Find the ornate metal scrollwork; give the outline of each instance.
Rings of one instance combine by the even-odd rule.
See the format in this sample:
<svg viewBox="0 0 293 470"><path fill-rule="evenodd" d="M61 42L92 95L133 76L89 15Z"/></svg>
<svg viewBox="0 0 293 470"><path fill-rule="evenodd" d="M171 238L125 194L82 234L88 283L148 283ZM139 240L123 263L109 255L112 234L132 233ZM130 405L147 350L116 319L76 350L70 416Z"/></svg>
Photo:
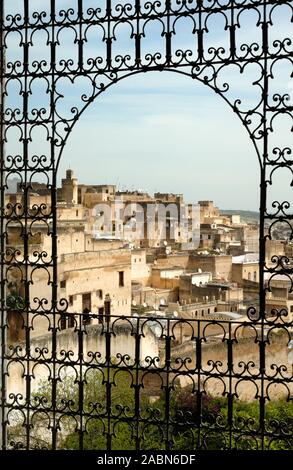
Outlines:
<svg viewBox="0 0 293 470"><path fill-rule="evenodd" d="M238 448L267 449L282 441L284 448L292 447L292 424L267 417L267 406L274 388L283 386L288 404L292 398L292 372L283 364L275 364L270 351L276 335L281 337L282 347L286 349L292 333L292 315L286 311L275 311L272 319L266 318L266 296L276 275L292 281L292 269L288 258L275 256L266 264L266 243L273 238L277 224L286 224L292 241L292 223L291 202L279 200L268 203L270 192L280 171L287 171L292 178L292 151L289 140L292 124L292 98L290 92L292 69L292 0L127 0L75 0L69 8L68 3L52 0L35 9L33 1L14 2L3 0L0 14L1 32L1 375L1 408L2 448L58 448L62 445L89 448L88 437L94 429L99 434L98 447L111 449L118 445L118 435L122 428L131 448L143 449L158 442L167 449L183 446L180 435L195 448L210 448L216 445L225 449ZM58 298L56 190L58 165L69 135L85 109L110 87L132 75L149 71L181 73L214 90L243 123L255 148L260 170L260 279L259 306L249 308L246 322L233 325L218 320L202 326L200 320L179 320L140 318L115 318L98 326L104 346L100 349L85 351L85 344L90 328L84 325L80 315L75 318L72 332L78 350L57 349L62 315L66 315L67 300ZM164 351L162 355L141 357L140 352L146 333L158 323L158 336ZM120 352L111 357L111 348L121 321L134 342L133 355ZM8 347L6 337L11 310L16 311L25 334L20 345ZM52 346L32 346L31 334L39 318L46 318ZM258 405L256 416L247 419L235 404L244 386ZM171 404L173 395L178 402L184 398L175 394L178 380L188 384L194 413L183 406L174 414ZM249 329L258 353L258 361L237 354L243 328ZM180 323L189 328L191 353L184 357L176 353L176 329ZM35 235L35 224L42 224L50 241L50 250L30 253L30 247ZM26 384L24 392L7 394L7 378L14 367L20 368ZM34 185L42 177L51 195L48 204L29 204ZM220 328L222 358L209 357L208 331L211 326ZM208 401L211 384L226 401L226 416L217 408L211 409ZM4 203L9 178L17 178L22 199ZM48 289L48 298L30 296L31 287L40 274ZM35 392L32 385L41 368L49 386ZM145 392L151 386L157 395L157 407L148 402ZM115 393L121 381L126 385L129 403ZM21 292L7 294L15 278L19 279ZM97 383L102 396L92 396L88 384ZM9 240L16 232L23 243L16 247ZM66 428L73 437L70 442L64 438ZM73 394L61 390L65 381ZM19 434L8 435L15 428ZM74 95L74 102L67 99Z"/></svg>

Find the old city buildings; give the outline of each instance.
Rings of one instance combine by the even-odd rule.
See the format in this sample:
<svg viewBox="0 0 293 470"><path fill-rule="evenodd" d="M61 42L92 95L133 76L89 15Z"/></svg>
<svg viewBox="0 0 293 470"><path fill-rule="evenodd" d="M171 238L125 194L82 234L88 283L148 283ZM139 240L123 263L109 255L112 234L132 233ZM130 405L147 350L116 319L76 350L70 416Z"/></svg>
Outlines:
<svg viewBox="0 0 293 470"><path fill-rule="evenodd" d="M66 320L62 321L62 328L66 328L73 324L69 316L86 311L97 314L97 323L105 315L130 315L135 312L144 313L168 310L168 304L176 302L179 307L188 304L199 305L204 302L207 308L194 308L194 312L230 311L244 314L249 303L257 302L259 276L258 259L258 224L241 221L239 215L222 215L212 201L200 201L195 209L184 202L182 195L156 193L153 197L140 191L118 191L114 185L80 185L72 170L67 170L58 193L57 217L58 241L58 297L67 301ZM29 242L31 258L36 253L46 253L47 257L51 256L51 236L42 216L40 222L34 221ZM51 287L48 281L49 271L34 269L31 274L30 298L33 307L35 298L45 298L50 301ZM292 296L285 280L274 279L268 302L268 307L291 308ZM35 183L31 189L29 204L31 208L43 206L42 213L50 214L48 190L45 185ZM279 240L270 241L268 252L283 256L292 246L279 234ZM15 249L22 242L19 228L16 222L10 226L8 232L8 245ZM22 197L20 185L7 195L7 204L21 203ZM11 284L22 296L22 284L19 280L21 276L17 269L11 276ZM153 220L148 219L153 212Z"/></svg>
<svg viewBox="0 0 293 470"><path fill-rule="evenodd" d="M57 310L60 344L71 344L72 332L79 321L89 330L89 346L111 316L136 318L143 317L162 317L201 320L203 325L211 321L246 321L247 308L252 305L258 308L259 275L258 242L258 222L244 221L237 215L223 215L212 201L201 201L195 206L185 203L182 195L157 193L153 196L139 191L118 191L114 185L80 185L72 170L67 170L58 193L57 211L58 301L60 306ZM31 188L29 203L30 211L39 211L40 216L31 227L28 244L30 259L38 260L26 273L30 280L29 295L30 314L34 317L30 334L35 343L50 346L50 322L45 312L51 309L53 292L51 266L43 270L44 260L52 258L52 242L50 227L49 189L44 185L35 183ZM25 295L21 248L22 242L21 228L16 220L7 228L7 245L18 261L8 274L7 293L10 304L8 315L8 337L11 342L24 340L25 318L17 306ZM280 311L288 312L287 318L293 318L293 298L290 280L281 276L270 283L267 299L267 316L277 316ZM268 240L267 266L274 262L270 255L292 255L292 246L280 230L274 240ZM160 337L148 326L143 354L158 354ZM117 354L119 348L131 352L131 328L125 323L119 325L118 331L124 341L117 339ZM22 204L22 191L19 184L6 195L8 207ZM183 329L176 344L185 350L190 342L190 334ZM209 328L208 337L217 343L221 336L217 327ZM44 314L35 314L42 309ZM241 335L249 335L246 330Z"/></svg>

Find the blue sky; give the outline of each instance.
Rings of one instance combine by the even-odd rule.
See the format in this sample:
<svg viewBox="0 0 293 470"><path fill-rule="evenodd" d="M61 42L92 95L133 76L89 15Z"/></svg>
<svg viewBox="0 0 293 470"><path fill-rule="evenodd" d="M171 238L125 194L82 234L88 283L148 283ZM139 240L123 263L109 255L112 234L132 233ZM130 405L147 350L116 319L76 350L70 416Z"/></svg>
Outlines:
<svg viewBox="0 0 293 470"><path fill-rule="evenodd" d="M258 190L259 182L258 163L255 150L241 122L224 101L211 90L190 78L167 72L157 72L130 77L111 87L96 100L83 114L69 139L62 157L59 174L60 179L69 165L73 168L81 182L117 184L121 188L184 193L186 200L193 202L199 199L213 199L221 208L258 209ZM236 67L230 67L220 75L221 84L227 81L232 85L228 96L232 101L240 97L242 101L242 109L249 109L259 102L262 90L252 84L260 75L260 67L251 64L242 75ZM58 90L66 95L58 104L58 109L64 118L70 115L71 106L80 106L80 94L90 90L84 79L79 79L73 87L68 80L62 79L58 85ZM270 100L274 93L290 93L292 65L288 62L275 64L270 82ZM270 28L270 48L276 38L292 37L292 25L288 8L284 6L276 9L273 16L273 24ZM257 14L254 10L241 14L241 28L237 34L238 44L258 42L261 36L261 28L256 26ZM207 25L209 29L205 42L206 54L209 46L227 47L229 32L224 30L223 18L219 15L208 18ZM187 49L194 46L193 25L191 20L177 22L173 45L175 49ZM142 53L164 51L164 39L160 35L160 24L148 24L142 47ZM279 116L274 123L275 133L271 141L275 146L292 145L291 122L284 116ZM274 180L274 187L269 196L269 202L273 202L282 189L284 199L292 199L290 184L292 175L281 169ZM105 44L101 40L101 31L94 27L87 35L86 57L105 57ZM47 84L44 79L32 85L30 108L39 107L49 108L49 97L46 93ZM116 30L115 54L133 53L133 41L129 37L129 26L123 25ZM44 33L36 33L30 53L30 61L44 59L51 60ZM77 59L76 48L72 48L72 32L62 30L58 58ZM8 38L8 61L22 60L22 49L19 45L20 37L15 33ZM44 132L35 130L33 142L29 148L32 153L47 153L49 144L44 143ZM7 107L22 107L18 83L10 83ZM21 146L16 133L11 132L8 153L21 153ZM21 0L6 1L7 13L15 13L24 5ZM30 9L47 9L49 0L30 0ZM77 0L57 0L57 8L77 7ZM85 0L83 6L103 6L105 2L98 0ZM113 6L124 2L112 1Z"/></svg>
<svg viewBox="0 0 293 470"><path fill-rule="evenodd" d="M69 164L74 169L80 180L88 183L103 182L118 184L120 188L138 188L150 191L167 191L184 194L188 201L194 202L200 199L213 199L223 208L257 208L258 177L257 172L258 164L255 151L242 124L223 100L200 84L186 77L166 72L161 73L155 72L128 78L106 91L85 113L70 137L62 158L60 173L64 174L66 168ZM251 192L247 194L248 181Z"/></svg>

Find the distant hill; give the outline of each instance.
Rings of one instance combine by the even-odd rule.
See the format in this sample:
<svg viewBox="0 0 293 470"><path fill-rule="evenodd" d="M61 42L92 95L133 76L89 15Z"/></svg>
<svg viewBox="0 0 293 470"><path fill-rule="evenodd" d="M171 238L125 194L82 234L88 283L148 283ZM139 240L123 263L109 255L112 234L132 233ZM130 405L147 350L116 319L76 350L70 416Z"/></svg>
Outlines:
<svg viewBox="0 0 293 470"><path fill-rule="evenodd" d="M258 222L259 220L259 212L254 211L238 210L220 210L221 214L226 215L239 215L241 219L241 221L246 222L250 222L250 223L255 221Z"/></svg>

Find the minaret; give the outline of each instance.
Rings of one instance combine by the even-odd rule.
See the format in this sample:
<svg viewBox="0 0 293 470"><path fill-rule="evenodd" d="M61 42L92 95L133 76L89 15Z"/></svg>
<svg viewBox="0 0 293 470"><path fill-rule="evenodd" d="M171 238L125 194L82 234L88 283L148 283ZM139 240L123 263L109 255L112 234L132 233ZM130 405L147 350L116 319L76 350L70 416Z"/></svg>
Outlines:
<svg viewBox="0 0 293 470"><path fill-rule="evenodd" d="M62 200L64 200L68 205L72 205L77 204L78 200L78 180L75 176L74 178L74 173L72 169L67 169L66 174L66 178L62 180Z"/></svg>

